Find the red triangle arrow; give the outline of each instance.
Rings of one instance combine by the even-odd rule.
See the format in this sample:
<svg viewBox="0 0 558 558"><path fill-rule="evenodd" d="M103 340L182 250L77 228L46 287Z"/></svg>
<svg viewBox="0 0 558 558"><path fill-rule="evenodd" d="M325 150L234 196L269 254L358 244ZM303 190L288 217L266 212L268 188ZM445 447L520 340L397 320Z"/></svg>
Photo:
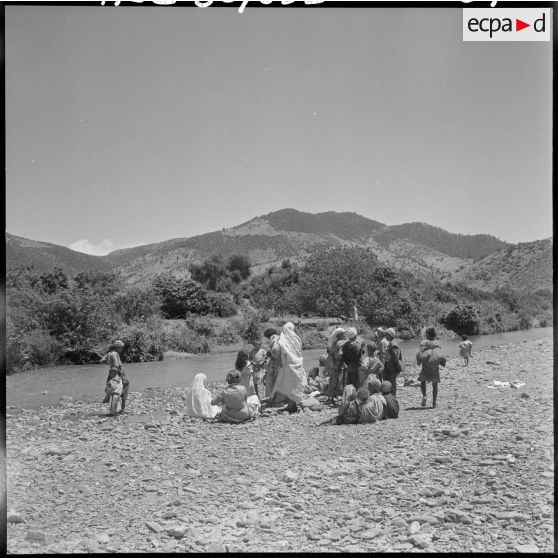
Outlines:
<svg viewBox="0 0 558 558"><path fill-rule="evenodd" d="M516 18L516 31L519 31L528 27L530 27L530 24L525 22L521 20Z"/></svg>

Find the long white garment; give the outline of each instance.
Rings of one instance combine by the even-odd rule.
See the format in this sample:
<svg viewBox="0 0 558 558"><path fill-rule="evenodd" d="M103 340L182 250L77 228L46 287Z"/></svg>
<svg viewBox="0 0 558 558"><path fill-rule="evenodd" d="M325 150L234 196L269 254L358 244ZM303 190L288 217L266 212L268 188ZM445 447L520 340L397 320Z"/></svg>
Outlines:
<svg viewBox="0 0 558 558"><path fill-rule="evenodd" d="M220 407L211 405L211 393L205 386L207 380L206 375L202 373L197 373L187 392L185 402L185 413L191 417L206 418L214 418L220 410Z"/></svg>
<svg viewBox="0 0 558 558"><path fill-rule="evenodd" d="M304 389L307 384L306 373L303 366L302 357L302 344L300 339L294 330L294 325L290 322L288 322L282 327L278 342L281 353L281 364L273 390L272 396L277 392L287 397L298 404L303 400Z"/></svg>

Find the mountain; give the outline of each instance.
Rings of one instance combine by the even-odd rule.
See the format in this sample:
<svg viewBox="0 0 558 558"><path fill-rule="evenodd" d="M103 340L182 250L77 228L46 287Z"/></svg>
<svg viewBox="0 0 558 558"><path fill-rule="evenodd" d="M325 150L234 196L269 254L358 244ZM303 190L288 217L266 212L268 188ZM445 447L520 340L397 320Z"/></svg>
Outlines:
<svg viewBox="0 0 558 558"><path fill-rule="evenodd" d="M229 254L236 253L248 255L253 264L253 273L259 273L272 264L277 264L287 258L302 263L317 246L357 246L371 249L382 262L421 276L447 280L474 281L488 289L494 288L498 282L498 259L491 260L500 252L513 253L517 248L490 235L458 235L424 223L411 223L392 226L349 212L327 212L312 214L290 209L283 209L250 220L235 227L187 238L178 238L158 243L115 251L105 256L90 256L56 245L32 241L6 234L7 256L7 267L33 263L38 270L49 269L57 265L70 273L92 269L115 270L131 283L142 283L159 273L168 271L178 276L187 276L190 263L198 263L213 253ZM512 279L506 275L503 280L521 286L523 280L529 280L527 270L531 267L535 276L539 266L548 266L548 256L535 256L539 251L523 249L521 260L525 272ZM490 267L491 281L483 283L481 279L471 279L482 272Z"/></svg>
<svg viewBox="0 0 558 558"><path fill-rule="evenodd" d="M552 254L553 242L552 238L542 240L512 245L488 255L453 274L452 280L463 282L478 289L492 291L500 287L506 287L518 290L527 289L534 291L541 289L553 289L552 269L553 259Z"/></svg>
<svg viewBox="0 0 558 558"><path fill-rule="evenodd" d="M51 271L55 267L59 267L71 276L83 271L109 271L113 266L103 257L84 254L59 245L31 240L6 233L6 268L33 266L38 272Z"/></svg>

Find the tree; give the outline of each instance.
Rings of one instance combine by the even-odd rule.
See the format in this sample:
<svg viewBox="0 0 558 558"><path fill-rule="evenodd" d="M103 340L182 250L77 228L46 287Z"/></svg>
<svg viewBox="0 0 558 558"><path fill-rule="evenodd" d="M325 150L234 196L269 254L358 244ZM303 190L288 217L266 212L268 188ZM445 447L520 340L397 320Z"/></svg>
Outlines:
<svg viewBox="0 0 558 558"><path fill-rule="evenodd" d="M227 278L228 274L228 271L222 255L218 254L214 254L208 258L201 264L191 264L189 270L193 280L199 282L208 289L215 290L219 280Z"/></svg>
<svg viewBox="0 0 558 558"><path fill-rule="evenodd" d="M183 318L189 313L202 314L206 314L210 312L210 306L207 299L205 290L194 282L188 279L176 278L169 274L157 276L152 283L153 292L162 300L161 311L169 318Z"/></svg>
<svg viewBox="0 0 558 558"><path fill-rule="evenodd" d="M462 304L456 306L442 318L442 323L449 329L460 335L466 334L469 335L474 335L479 333L480 327L480 320L476 309L471 305L466 305Z"/></svg>
<svg viewBox="0 0 558 558"><path fill-rule="evenodd" d="M237 276L240 277L240 280L247 280L251 273L251 263L249 258L245 255L241 255L233 254L228 258L227 263L227 269L231 275L231 279L236 282L240 282L232 277L235 272L238 272Z"/></svg>

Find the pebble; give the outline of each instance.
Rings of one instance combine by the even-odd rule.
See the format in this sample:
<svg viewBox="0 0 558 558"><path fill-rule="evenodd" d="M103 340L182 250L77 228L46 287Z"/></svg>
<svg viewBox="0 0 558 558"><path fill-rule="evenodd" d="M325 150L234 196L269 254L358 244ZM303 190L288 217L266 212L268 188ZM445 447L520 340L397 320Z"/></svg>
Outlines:
<svg viewBox="0 0 558 558"><path fill-rule="evenodd" d="M45 531L37 530L28 530L25 535L25 540L42 545L46 545L51 544L51 540Z"/></svg>
<svg viewBox="0 0 558 558"><path fill-rule="evenodd" d="M162 526L155 522L148 521L144 523L148 529L156 533L160 533L164 530Z"/></svg>
<svg viewBox="0 0 558 558"><path fill-rule="evenodd" d="M8 511L7 514L7 522L10 523L16 524L23 523L24 521L23 515L21 513L14 511Z"/></svg>

